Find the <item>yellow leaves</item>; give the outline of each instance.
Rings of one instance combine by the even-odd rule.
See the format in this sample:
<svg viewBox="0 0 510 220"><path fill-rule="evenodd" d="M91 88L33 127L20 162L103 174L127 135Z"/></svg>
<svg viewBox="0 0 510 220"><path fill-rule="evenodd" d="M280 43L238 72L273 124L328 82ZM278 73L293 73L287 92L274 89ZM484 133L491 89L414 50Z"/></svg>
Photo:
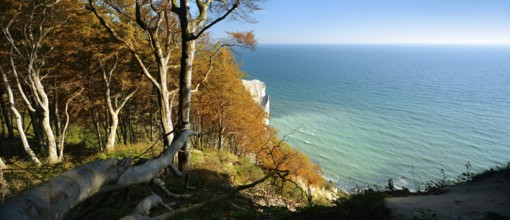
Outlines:
<svg viewBox="0 0 510 220"><path fill-rule="evenodd" d="M246 90L240 79L246 74L240 70L230 50L222 48L214 59L212 71L197 93L194 92L192 114L194 123L202 130L203 139L213 141L205 141L200 148L218 148L218 137L222 137L224 142L222 146L239 155L256 155L258 163L268 169L288 170L291 178L300 178L312 185L320 185L324 181L321 175L320 166L316 165L302 152L294 150L287 144L275 138L275 131L264 123L265 113L259 105L253 101L251 96ZM211 51L204 49L197 57L194 67L195 71L195 83L200 82L208 69L209 58L218 47L213 47ZM230 33L233 37L241 42L249 42L253 40L253 33Z"/></svg>
<svg viewBox="0 0 510 220"><path fill-rule="evenodd" d="M250 49L254 49L258 42L257 41L253 32L254 31L247 31L245 32L227 32L227 33L230 37L230 39L228 39L226 44L228 45L235 46L240 46L245 47Z"/></svg>
<svg viewBox="0 0 510 220"><path fill-rule="evenodd" d="M283 171L288 171L291 178L299 178L306 181L307 184L312 185L319 185L323 184L324 180L322 176L320 165L314 164L307 155L300 151L292 148L287 144L279 141L278 145L271 146L265 148L261 151L257 155L263 166L267 169L275 169Z"/></svg>

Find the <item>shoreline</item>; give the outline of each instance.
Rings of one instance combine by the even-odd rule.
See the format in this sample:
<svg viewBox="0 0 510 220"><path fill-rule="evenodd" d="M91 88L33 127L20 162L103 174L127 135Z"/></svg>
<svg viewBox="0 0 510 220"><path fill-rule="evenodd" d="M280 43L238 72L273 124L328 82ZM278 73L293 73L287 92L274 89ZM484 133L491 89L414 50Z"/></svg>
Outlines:
<svg viewBox="0 0 510 220"><path fill-rule="evenodd" d="M510 167L497 171L488 171L482 174L474 175L474 180L440 188L440 194L413 195L398 197L389 197L385 199L386 205L395 212L397 219L407 219L433 217L440 219L503 219L510 218L510 209L507 208L510 206Z"/></svg>

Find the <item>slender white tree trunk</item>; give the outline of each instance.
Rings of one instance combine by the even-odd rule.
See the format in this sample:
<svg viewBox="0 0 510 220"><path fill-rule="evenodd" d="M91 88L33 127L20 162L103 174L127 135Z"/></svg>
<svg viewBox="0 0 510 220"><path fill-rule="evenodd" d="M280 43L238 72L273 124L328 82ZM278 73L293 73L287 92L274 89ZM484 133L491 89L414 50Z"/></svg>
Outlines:
<svg viewBox="0 0 510 220"><path fill-rule="evenodd" d="M107 20L100 14L96 8L96 4L94 0L89 0L88 2L91 10L101 22L102 26L106 28L112 37L124 44L131 53L144 74L157 89L158 97L158 102L161 114L160 115L161 123L164 134L163 136L164 146L168 148L174 137L174 129L171 116L172 112L171 110L172 104L171 98L172 92L169 91L167 82L168 62L173 49L169 48L173 40L172 39L171 34L167 34L164 40L160 39L158 32L162 30L166 29L167 33L172 29L171 23L164 28L159 26L167 15L168 11L164 10L159 10L152 15L157 15L158 19L153 20L151 24L144 23L145 18L142 18L141 5L141 1L135 1L136 20L142 30L147 34L154 57L158 65L158 72L156 77L151 74L141 58L131 39L125 39L120 36ZM160 40L164 41L164 45L161 44Z"/></svg>
<svg viewBox="0 0 510 220"><path fill-rule="evenodd" d="M7 78L6 74L1 70L4 86L7 92L10 108L14 115L16 120L16 123L21 142L24 149L31 159L33 161L40 167L41 163L35 154L30 147L24 131L22 119L20 114L17 110L15 106L14 98L13 93Z"/></svg>
<svg viewBox="0 0 510 220"><path fill-rule="evenodd" d="M170 91L168 90L167 79L168 66L168 62L165 58L161 58L158 63L159 69L158 74L159 72L159 77L160 91L158 95L161 114L160 113L162 127L164 135L163 139L165 148L168 147L172 141L174 134L173 132L174 128L172 121L172 103L170 97Z"/></svg>
<svg viewBox="0 0 510 220"><path fill-rule="evenodd" d="M66 138L66 134L70 119L69 112L68 112L70 101L71 103L72 99L79 95L84 89L82 88L81 90L70 97L67 101L65 105L65 110L64 108L65 115L65 119L64 126L62 129L60 136L59 145L57 146L59 151L59 161L61 161L63 160L64 152L64 146Z"/></svg>
<svg viewBox="0 0 510 220"><path fill-rule="evenodd" d="M131 97L135 94L138 88L129 93L124 99L121 104L117 104L117 97L115 100L115 107L113 103L112 104L111 90L110 86L113 73L117 65L117 60L112 68L108 71L106 71L104 64L99 60L102 70L103 80L105 84L106 89L105 93L108 112L110 116L111 120L111 124L110 124L106 147L105 147L108 153L114 150L116 137L116 131L118 127L119 121L118 115L120 111Z"/></svg>
<svg viewBox="0 0 510 220"><path fill-rule="evenodd" d="M32 74L33 86L36 93L38 97L38 103L40 106L42 118L41 121L42 127L46 137L47 146L48 154L48 163L53 164L59 162L59 159L57 149L56 140L51 126L49 102L48 97L44 88L38 75L33 68L29 67L29 70L35 71Z"/></svg>
<svg viewBox="0 0 510 220"><path fill-rule="evenodd" d="M115 113L110 112L111 118L111 123L108 136L106 147L105 147L108 153L114 150L115 143L116 137L116 132L118 125L118 113L113 112Z"/></svg>

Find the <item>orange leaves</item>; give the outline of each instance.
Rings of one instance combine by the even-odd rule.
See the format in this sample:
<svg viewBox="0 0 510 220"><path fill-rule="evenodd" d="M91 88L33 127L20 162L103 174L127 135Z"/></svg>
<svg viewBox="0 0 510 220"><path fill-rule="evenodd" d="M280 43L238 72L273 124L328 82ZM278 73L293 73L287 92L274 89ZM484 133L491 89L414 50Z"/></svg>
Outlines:
<svg viewBox="0 0 510 220"><path fill-rule="evenodd" d="M324 181L321 175L320 166L316 165L303 153L292 148L287 144L275 138L276 132L264 123L266 114L260 106L252 100L251 96L246 90L240 79L244 76L229 49L220 49L219 53L214 59L212 71L197 93L194 93L193 99L194 107L192 111L194 125L202 132L201 142L195 147L202 148L224 148L240 156L256 156L257 163L267 169L275 169L288 171L290 178L300 179L311 185L320 185ZM208 68L207 61L214 51L205 50L198 55L194 66L196 83L200 82ZM246 33L230 33L233 38L248 42L254 40L252 32Z"/></svg>
<svg viewBox="0 0 510 220"><path fill-rule="evenodd" d="M292 148L287 144L281 141L278 145L267 147L262 150L258 154L259 159L263 166L268 169L275 169L284 171L288 171L291 178L295 178L297 177L305 180L307 184L314 185L321 185L324 181L321 175L321 169L319 165L313 163L307 155L300 151Z"/></svg>
<svg viewBox="0 0 510 220"><path fill-rule="evenodd" d="M253 50L258 43L253 32L254 31L248 31L244 32L228 32L226 33L230 36L225 44L231 46L239 46L248 48Z"/></svg>

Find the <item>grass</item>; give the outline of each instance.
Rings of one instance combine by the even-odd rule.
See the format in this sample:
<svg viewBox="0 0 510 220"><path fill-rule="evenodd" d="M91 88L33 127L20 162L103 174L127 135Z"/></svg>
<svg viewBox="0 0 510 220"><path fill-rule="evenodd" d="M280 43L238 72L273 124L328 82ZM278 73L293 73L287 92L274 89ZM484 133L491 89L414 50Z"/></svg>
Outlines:
<svg viewBox="0 0 510 220"><path fill-rule="evenodd" d="M341 198L335 201L335 205L330 207L326 206L317 206L307 207L299 211L290 217L289 219L330 219L363 220L376 219L380 220L391 219L393 218L391 210L385 206L384 201L386 194L383 192L370 189L366 189L357 194L352 195L346 198Z"/></svg>
<svg viewBox="0 0 510 220"><path fill-rule="evenodd" d="M243 192L231 200L215 204L188 215L180 216L180 219L203 219L206 215L208 219L218 219L291 218L296 214L287 207L307 207L307 202L305 192L290 182L278 180L270 180L256 187ZM238 157L225 150L207 149L192 151L192 170L190 182L198 190L189 191L193 196L188 199L180 199L176 200L162 196L164 201L169 202L173 201L177 203L174 208L187 206L216 196L229 191L235 186L250 183L264 176L264 171L247 158ZM132 157L137 159L148 158L159 155L163 147L159 144L150 149L151 143L142 143L134 145L125 145L119 144L113 152L106 153L90 146L85 142L77 142L69 141L66 147L66 155L63 163L50 166L46 165L36 169L33 164L24 158L12 157L7 161L9 167L17 167L27 170L19 172L5 173L5 177L10 185L11 195L17 194L72 168L91 161L99 159ZM127 190L123 190L113 193L106 201L89 219L115 219L130 213L139 201L153 192L164 195L159 189L148 184L140 184L131 187ZM167 188L175 193L184 193L183 180L164 173L160 176L166 183ZM314 200L314 207L333 207L339 205L350 208L357 207L353 202L345 201L334 203L324 198ZM166 211L162 209L154 209L152 216ZM91 198L89 202L96 202L101 198ZM68 214L67 219L71 218L76 209ZM82 138L81 134L77 139Z"/></svg>
<svg viewBox="0 0 510 220"><path fill-rule="evenodd" d="M224 150L206 149L202 151L192 150L192 170L190 184L198 189L187 193L193 194L192 198L176 200L162 196L166 202L177 201L175 208L186 206L212 198L222 193L228 192L235 186L250 183L264 176L264 171L247 158L240 158ZM5 177L10 185L10 195L15 195L72 168L97 159L118 158L130 157L138 159L156 157L162 150L161 145L156 145L151 151L149 147L153 144L118 145L113 152L106 153L78 144L68 146L64 162L51 166L45 165L40 168L34 168L34 164L26 160L26 158L12 157L7 161L9 167L19 167L23 171L5 172ZM306 204L299 191L290 187L283 190L277 190L281 184L274 181L268 181L256 187L240 194L228 202L221 202L187 215L181 216L182 219L200 219L206 216L210 219L251 218L251 217L264 218L290 213L286 207L265 207L260 205L261 198L277 200L282 204ZM113 193L106 201L89 219L110 219L119 218L130 213L139 201L153 192L163 195L159 188L146 184L139 184L131 187L127 190L123 190ZM160 176L166 183L167 188L175 193L184 193L183 180L164 173ZM155 209L153 215L165 211L162 209ZM96 202L101 198L91 198L89 202ZM68 214L67 219L72 218L72 214L76 209Z"/></svg>

